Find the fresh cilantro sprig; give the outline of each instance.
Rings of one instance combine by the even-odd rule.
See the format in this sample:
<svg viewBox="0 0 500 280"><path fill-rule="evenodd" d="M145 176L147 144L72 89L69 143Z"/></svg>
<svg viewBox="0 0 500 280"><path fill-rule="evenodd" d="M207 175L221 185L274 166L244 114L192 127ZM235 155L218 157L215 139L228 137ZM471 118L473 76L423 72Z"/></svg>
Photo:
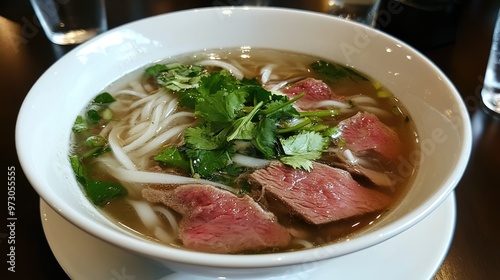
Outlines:
<svg viewBox="0 0 500 280"><path fill-rule="evenodd" d="M279 139L283 148L285 156L281 157L280 160L284 163L296 168L301 168L309 171L313 168L312 163L313 160L320 158L322 153L329 144L329 139L316 132L303 132L289 137L285 139Z"/></svg>
<svg viewBox="0 0 500 280"><path fill-rule="evenodd" d="M174 89L165 85L176 84L166 78L178 79L174 76L162 74L166 71L164 66L151 66L148 74L162 81L157 83L178 93L180 105L191 109L200 121L195 127L188 128L184 133L184 142L182 146L167 148L155 157L157 161L186 170L188 166L192 176L212 179L223 178L227 180L236 174L234 165L231 160L236 152L254 154L269 160L279 160L295 168L311 170L313 161L321 157L330 142L329 137L320 133L329 127L320 127L316 124L323 117L335 116L338 112L331 110L323 110L301 114L293 107L293 103L302 98L304 93L291 99L286 96L273 93L264 89L256 79L237 79L225 70L208 73L203 70L196 71L198 76L197 83L191 87ZM249 148L244 151L236 151L235 141L249 142ZM175 65L180 69L194 69L191 65L183 66Z"/></svg>

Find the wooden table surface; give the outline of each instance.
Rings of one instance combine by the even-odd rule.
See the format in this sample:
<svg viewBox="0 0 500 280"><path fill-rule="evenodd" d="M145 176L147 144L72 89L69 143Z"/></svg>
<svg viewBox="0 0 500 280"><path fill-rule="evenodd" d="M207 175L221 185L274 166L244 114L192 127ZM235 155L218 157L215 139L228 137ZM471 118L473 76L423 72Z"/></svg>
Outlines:
<svg viewBox="0 0 500 280"><path fill-rule="evenodd" d="M500 279L500 118L491 114L481 106L480 94L491 42L495 17L500 6L500 1L486 0L447 0L434 2L454 2L443 9L416 9L391 0L382 0L380 15L376 27L401 39L418 49L446 73L461 94L470 114L473 132L473 147L469 164L456 189L456 226L450 249L434 279ZM28 0L2 0L0 7L0 85L2 130L5 135L1 136L3 148L1 160L5 169L4 188L0 193L2 209L2 219L4 225L0 231L1 279L67 279L68 277L55 259L46 241L40 218L39 198L28 182L22 171L16 155L14 139L15 123L20 106L30 88L46 69L71 48L53 45L49 42L38 24ZM134 20L171 11L199 7L207 7L227 3L237 5L245 1L229 1L107 0L108 27L112 28ZM7 226L7 185L12 169L15 173L17 222L15 230L16 252L16 273L9 272L7 262L10 230ZM320 11L319 1L262 1L272 5ZM398 4L402 9L390 9ZM398 266L394 263L387 266Z"/></svg>

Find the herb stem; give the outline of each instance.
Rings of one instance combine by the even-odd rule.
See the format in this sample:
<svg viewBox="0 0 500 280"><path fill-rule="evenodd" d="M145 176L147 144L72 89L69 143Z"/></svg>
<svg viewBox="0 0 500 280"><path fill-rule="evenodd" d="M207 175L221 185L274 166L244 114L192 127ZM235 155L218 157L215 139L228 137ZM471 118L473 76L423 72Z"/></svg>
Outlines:
<svg viewBox="0 0 500 280"><path fill-rule="evenodd" d="M338 109L332 109L328 110L310 111L306 111L300 112L300 116L303 117L308 117L312 116L317 117L332 116L336 116L340 114L340 110Z"/></svg>
<svg viewBox="0 0 500 280"><path fill-rule="evenodd" d="M84 154L83 153L82 158L89 158L91 157L101 149L103 148L101 147L95 147L91 149Z"/></svg>
<svg viewBox="0 0 500 280"><path fill-rule="evenodd" d="M271 109L269 109L261 110L260 113L265 115L268 116L276 112L282 108L293 103L298 100L302 98L307 94L304 93L302 93L284 103L280 104L280 106L275 107Z"/></svg>
<svg viewBox="0 0 500 280"><path fill-rule="evenodd" d="M305 119L296 125L291 127L283 128L285 129L280 129L275 132L278 134L282 134L287 133L298 130L302 128L311 123L311 120L308 118Z"/></svg>

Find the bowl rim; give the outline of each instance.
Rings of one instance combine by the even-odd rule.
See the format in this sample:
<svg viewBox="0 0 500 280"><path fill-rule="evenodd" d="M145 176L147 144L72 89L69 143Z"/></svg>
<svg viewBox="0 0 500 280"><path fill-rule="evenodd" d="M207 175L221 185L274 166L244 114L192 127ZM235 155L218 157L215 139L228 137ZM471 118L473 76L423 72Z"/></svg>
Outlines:
<svg viewBox="0 0 500 280"><path fill-rule="evenodd" d="M347 254L378 244L406 230L424 218L442 203L454 189L463 175L471 152L472 142L472 136L470 122L464 102L458 102L461 116L468 119L463 124L463 144L456 167L445 183L446 186L429 201L411 212L405 220L396 221L388 227L384 234L373 232L348 241L351 245L347 247L336 244L332 244L310 249L292 252L250 255L234 255L203 253L173 248L155 243L139 238L134 238L101 225L96 225L94 221L83 216L58 199L56 195L46 190L35 174L25 172L27 179L40 196L57 212L66 219L81 229L107 242L141 254L147 256L176 263L192 264L210 267L253 268L290 265L315 261ZM223 9L230 9L234 11L247 11L261 14L274 13L290 14L294 16L323 17L332 22L346 20L315 12L288 8L270 7L208 7L173 12L149 17L130 22L112 29L76 47L61 58L63 60L74 54L87 45L91 44L110 33L130 28L140 22L161 20L174 14L182 14L189 15ZM20 140L22 136L19 127L27 110L27 101L33 93L37 91L39 81L37 81L27 95L19 113L16 128L16 146L21 166L24 171L30 168L29 158ZM396 42L421 59L434 71L444 77L446 86L450 89L456 99L460 101L460 95L454 86L442 71L427 58L412 47L396 38L377 30L370 30L378 35L384 36ZM38 79L42 80L46 74L59 66L58 60ZM360 28L371 28L349 20L348 24L356 25Z"/></svg>

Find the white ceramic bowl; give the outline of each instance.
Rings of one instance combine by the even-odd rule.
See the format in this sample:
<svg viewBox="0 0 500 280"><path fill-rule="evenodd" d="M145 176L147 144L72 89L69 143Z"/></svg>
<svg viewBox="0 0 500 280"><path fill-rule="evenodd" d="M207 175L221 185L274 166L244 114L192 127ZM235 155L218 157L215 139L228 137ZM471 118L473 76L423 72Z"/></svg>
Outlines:
<svg viewBox="0 0 500 280"><path fill-rule="evenodd" d="M161 261L174 270L216 276L265 275L291 269L313 269L319 261L340 256L366 248L393 237L414 225L434 210L453 190L463 174L471 150L471 131L468 115L458 93L445 75L428 60L409 46L389 36L365 26L326 15L308 12L273 8L231 8L227 7L184 11L162 15L134 22L109 31L74 49L48 69L32 88L20 110L16 132L16 143L22 167L32 185L42 198L62 216L82 229L113 244ZM420 156L421 164L411 189L402 202L383 219L365 232L347 241L319 248L289 253L258 255L222 255L191 252L151 243L126 232L102 216L84 196L76 182L67 158L70 131L75 118L89 101L106 86L133 70L171 56L200 50L242 46L272 48L314 55L351 66L379 81L397 95L409 111L420 135L422 150L413 155ZM404 161L400 165L404 173Z"/></svg>

